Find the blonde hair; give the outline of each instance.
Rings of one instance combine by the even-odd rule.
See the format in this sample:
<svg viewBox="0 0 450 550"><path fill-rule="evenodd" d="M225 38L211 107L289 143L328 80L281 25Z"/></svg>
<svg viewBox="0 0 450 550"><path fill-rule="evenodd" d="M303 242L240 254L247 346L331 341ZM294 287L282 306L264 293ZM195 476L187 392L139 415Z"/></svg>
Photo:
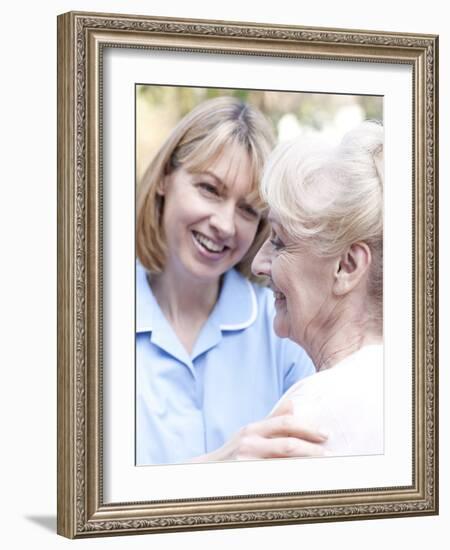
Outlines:
<svg viewBox="0 0 450 550"><path fill-rule="evenodd" d="M142 264L149 272L158 273L164 269L166 253L165 237L162 227L162 217L164 209L164 198L158 192L158 187L164 177L180 166L191 172L202 172L215 162L226 147L236 145L242 146L249 156L252 169L251 194L256 196L256 200L263 204L259 189L263 165L274 144L274 139L271 126L259 110L230 96L225 96L202 102L178 123L154 157L144 175L139 189L137 203L136 248L137 256ZM235 268L249 278L253 278L251 271L251 263L254 256L266 238L268 229L265 214L260 220L254 241L244 257Z"/></svg>
<svg viewBox="0 0 450 550"><path fill-rule="evenodd" d="M277 147L270 157L262 180L262 195L288 235L320 256L337 256L354 242L363 241L369 246L372 256L368 286L368 293L377 307L380 320L382 313L383 275L383 127L378 122L366 121L346 135L337 147L332 147L317 139L298 139Z"/></svg>

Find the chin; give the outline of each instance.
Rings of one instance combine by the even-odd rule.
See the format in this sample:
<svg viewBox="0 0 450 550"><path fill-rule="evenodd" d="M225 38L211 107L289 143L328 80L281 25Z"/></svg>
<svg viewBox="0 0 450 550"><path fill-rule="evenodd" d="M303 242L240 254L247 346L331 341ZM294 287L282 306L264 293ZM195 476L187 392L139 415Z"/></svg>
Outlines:
<svg viewBox="0 0 450 550"><path fill-rule="evenodd" d="M285 338L289 337L289 327L287 323L286 323L284 319L279 319L279 315L276 315L276 316L273 323L273 328L276 335L281 338Z"/></svg>

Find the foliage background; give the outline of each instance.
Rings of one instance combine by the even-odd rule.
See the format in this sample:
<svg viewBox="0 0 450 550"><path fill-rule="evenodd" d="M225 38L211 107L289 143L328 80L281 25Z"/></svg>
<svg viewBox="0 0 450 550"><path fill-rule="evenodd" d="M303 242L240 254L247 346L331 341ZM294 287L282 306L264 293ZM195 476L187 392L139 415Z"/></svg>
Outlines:
<svg viewBox="0 0 450 550"><path fill-rule="evenodd" d="M383 120L382 96L372 96L254 90L164 86L140 84L136 86L136 157L137 181L139 181L152 158L171 130L183 116L204 100L224 95L231 95L258 107L272 122L278 141L283 141L305 133L320 131L333 140L337 140L347 131L366 119Z"/></svg>

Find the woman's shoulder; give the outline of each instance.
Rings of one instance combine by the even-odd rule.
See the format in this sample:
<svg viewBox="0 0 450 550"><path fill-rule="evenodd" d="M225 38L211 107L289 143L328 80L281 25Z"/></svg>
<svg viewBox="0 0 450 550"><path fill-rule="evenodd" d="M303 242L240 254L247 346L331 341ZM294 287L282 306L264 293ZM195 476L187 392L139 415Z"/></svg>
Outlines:
<svg viewBox="0 0 450 550"><path fill-rule="evenodd" d="M355 394L355 388L360 390L363 395L362 388L373 388L377 387L382 383L383 375L383 345L370 345L362 348L349 356L331 368L317 372L312 376L298 382L291 387L289 394L292 397L302 397L307 394L313 396L319 396L323 397L327 395L339 396L338 402L342 402L344 396Z"/></svg>

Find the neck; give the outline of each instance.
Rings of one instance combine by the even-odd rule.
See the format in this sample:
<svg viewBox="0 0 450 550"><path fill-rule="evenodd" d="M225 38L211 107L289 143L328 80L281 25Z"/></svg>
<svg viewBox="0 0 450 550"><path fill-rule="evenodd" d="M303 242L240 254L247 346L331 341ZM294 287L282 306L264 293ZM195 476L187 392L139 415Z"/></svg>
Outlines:
<svg viewBox="0 0 450 550"><path fill-rule="evenodd" d="M371 318L367 313L367 302L360 309L348 304L341 303L342 307L336 307L324 324L315 331L315 335L305 347L310 356L318 372L332 367L350 355L367 345L382 343L382 329L379 323Z"/></svg>
<svg viewBox="0 0 450 550"><path fill-rule="evenodd" d="M157 301L163 313L172 325L194 325L205 322L214 307L217 300L219 292L219 280L208 283L179 276L173 271L169 269L165 269L162 273L152 275L150 285Z"/></svg>

